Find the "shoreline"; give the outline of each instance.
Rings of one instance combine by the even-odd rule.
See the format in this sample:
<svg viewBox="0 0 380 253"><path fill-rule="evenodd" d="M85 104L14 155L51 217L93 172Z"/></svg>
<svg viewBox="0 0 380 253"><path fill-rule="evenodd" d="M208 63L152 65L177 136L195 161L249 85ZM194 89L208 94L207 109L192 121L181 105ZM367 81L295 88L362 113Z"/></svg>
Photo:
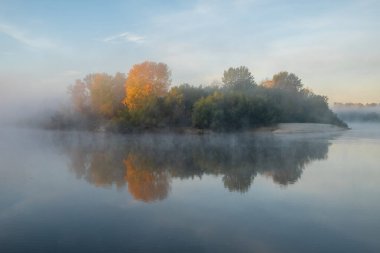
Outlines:
<svg viewBox="0 0 380 253"><path fill-rule="evenodd" d="M330 124L320 123L279 123L273 125L257 127L258 128L249 128L232 131L217 131L209 129L200 129L189 127L165 128L158 128L136 129L127 132L109 131L105 129L89 131L87 132L104 133L115 133L124 135L133 134L172 134L197 135L220 134L224 134L228 133L232 134L247 133L262 133L285 134L294 134L301 133L305 134L310 133L338 132L348 130L351 128L346 128Z"/></svg>

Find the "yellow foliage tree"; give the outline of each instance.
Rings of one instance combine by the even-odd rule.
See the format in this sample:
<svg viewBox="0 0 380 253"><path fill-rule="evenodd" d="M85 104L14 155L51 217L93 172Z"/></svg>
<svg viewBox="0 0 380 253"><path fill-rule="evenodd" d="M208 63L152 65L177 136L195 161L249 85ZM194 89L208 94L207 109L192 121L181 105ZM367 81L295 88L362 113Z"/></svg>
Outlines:
<svg viewBox="0 0 380 253"><path fill-rule="evenodd" d="M126 96L123 101L126 106L128 106L129 110L137 110L143 108L147 101L151 98L163 96L168 90L171 81L170 77L171 73L166 64L162 63L157 63L148 61L142 62L144 63L134 65L129 72L125 87L126 92Z"/></svg>

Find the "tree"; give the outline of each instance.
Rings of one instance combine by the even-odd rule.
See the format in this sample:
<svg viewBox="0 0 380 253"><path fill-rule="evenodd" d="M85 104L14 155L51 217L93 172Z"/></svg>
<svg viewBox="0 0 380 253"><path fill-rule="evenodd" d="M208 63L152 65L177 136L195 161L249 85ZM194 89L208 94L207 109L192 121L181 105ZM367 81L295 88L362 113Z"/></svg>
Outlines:
<svg viewBox="0 0 380 253"><path fill-rule="evenodd" d="M192 122L192 115L193 107L196 102L203 97L210 95L215 92L218 88L208 86L204 87L200 86L196 87L185 83L171 89L168 94L166 100L170 97L176 97L175 101L179 101L180 97L180 103L177 102L175 107L172 104L171 108L175 108L181 107L181 110L174 113L180 117L176 117L178 123L183 126L190 126ZM173 98L170 99L173 100Z"/></svg>
<svg viewBox="0 0 380 253"><path fill-rule="evenodd" d="M274 75L272 81L273 82L267 82L270 84L271 88L278 88L293 91L299 91L302 89L303 85L300 78L295 75L296 74L285 72L278 72L280 73Z"/></svg>
<svg viewBox="0 0 380 253"><path fill-rule="evenodd" d="M71 98L75 111L85 114L91 114L91 113L102 116L102 117L111 118L115 115L117 111L121 109L122 105L122 100L124 97L124 91L125 75L121 73L116 73L114 77L105 73L95 73L87 75L83 80L77 80L75 84L69 87L69 91L71 95Z"/></svg>
<svg viewBox="0 0 380 253"><path fill-rule="evenodd" d="M183 117L185 112L184 103L184 98L183 93L180 92L178 88L172 88L166 95L163 101L164 103L163 109L164 111L164 116L163 114L166 126L167 125L176 126L182 125L184 120Z"/></svg>
<svg viewBox="0 0 380 253"><path fill-rule="evenodd" d="M244 66L239 66L241 67L234 68L230 67L228 70L224 71L222 82L223 82L225 87L228 88L237 89L237 90L253 88L256 84L252 75L248 69L248 68Z"/></svg>
<svg viewBox="0 0 380 253"><path fill-rule="evenodd" d="M123 73L117 72L113 78L112 89L113 96L114 98L113 103L113 107L115 111L120 111L124 106L122 102L125 96L125 91L126 75Z"/></svg>
<svg viewBox="0 0 380 253"><path fill-rule="evenodd" d="M68 91L71 96L71 101L75 111L82 113L84 113L88 110L89 104L89 92L87 88L85 83L81 80L77 79L79 80L76 80L75 84L70 86L69 87Z"/></svg>
<svg viewBox="0 0 380 253"><path fill-rule="evenodd" d="M171 81L170 77L171 73L166 64L162 63L158 63L146 61L142 63L134 65L129 72L128 77L126 81L125 88L126 96L123 102L128 108L131 111L142 109L150 98L161 97L166 94Z"/></svg>
<svg viewBox="0 0 380 253"><path fill-rule="evenodd" d="M112 76L105 73L97 73L89 75L84 79L90 92L90 100L91 106L94 112L103 116L107 117L111 117L113 114L113 103L112 80Z"/></svg>
<svg viewBox="0 0 380 253"><path fill-rule="evenodd" d="M239 129L243 127L247 127L248 122L249 108L247 98L244 94L239 93L235 92L225 93L216 92L208 97L202 98L195 103L192 117L193 121L193 125L198 128L210 128L216 130L224 130Z"/></svg>

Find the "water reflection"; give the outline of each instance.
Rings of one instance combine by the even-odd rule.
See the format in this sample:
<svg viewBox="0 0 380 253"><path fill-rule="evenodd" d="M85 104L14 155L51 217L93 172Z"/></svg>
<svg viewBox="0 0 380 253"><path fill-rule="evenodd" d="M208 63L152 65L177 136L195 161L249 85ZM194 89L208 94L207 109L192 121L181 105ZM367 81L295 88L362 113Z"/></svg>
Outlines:
<svg viewBox="0 0 380 253"><path fill-rule="evenodd" d="M130 153L124 161L125 169L125 181L128 182L128 188L129 192L133 195L136 200L141 200L147 202L155 200L161 200L166 198L170 190L170 181L171 177L169 172L165 170L161 170L152 163L150 163L151 160L140 159L137 155Z"/></svg>
<svg viewBox="0 0 380 253"><path fill-rule="evenodd" d="M126 187L132 196L137 200L148 202L165 199L171 191L171 180L175 178L186 179L208 175L216 175L221 177L224 185L229 191L244 193L250 189L256 175L260 174L271 178L276 183L284 186L297 182L300 178L305 167L312 161L326 159L332 136L319 136L315 138L308 136L279 136L268 134L211 135L206 136L164 135L153 135L120 136L79 134L75 137L61 135L57 141L63 148L64 153L68 155L70 169L79 178L84 179L90 183L100 187L110 187L114 185L118 188Z"/></svg>

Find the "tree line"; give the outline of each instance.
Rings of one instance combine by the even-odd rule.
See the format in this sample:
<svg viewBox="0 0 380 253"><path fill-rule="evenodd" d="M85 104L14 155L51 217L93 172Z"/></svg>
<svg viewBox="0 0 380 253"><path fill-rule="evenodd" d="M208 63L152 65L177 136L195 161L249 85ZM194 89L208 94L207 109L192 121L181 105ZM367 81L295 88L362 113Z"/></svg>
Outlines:
<svg viewBox="0 0 380 253"><path fill-rule="evenodd" d="M334 103L333 111L342 119L348 122L380 122L380 103L368 103L364 104L360 103Z"/></svg>
<svg viewBox="0 0 380 253"><path fill-rule="evenodd" d="M147 61L142 63L134 65L127 75L120 73L113 75L102 73L89 74L83 80L78 80L69 87L71 102L70 107L55 114L50 120L49 127L54 128L78 128L90 130L110 130L123 132L138 131L146 129L169 128L185 128L208 129L216 131L231 131L289 122L300 122L327 123L347 127L347 125L334 114L328 106L327 97L315 94L304 86L300 78L293 73L283 72L275 74L272 78L257 84L252 74L247 67L243 66L228 69L224 71L221 85L205 86L193 86L187 83L176 86L171 86L171 72L166 64Z"/></svg>

